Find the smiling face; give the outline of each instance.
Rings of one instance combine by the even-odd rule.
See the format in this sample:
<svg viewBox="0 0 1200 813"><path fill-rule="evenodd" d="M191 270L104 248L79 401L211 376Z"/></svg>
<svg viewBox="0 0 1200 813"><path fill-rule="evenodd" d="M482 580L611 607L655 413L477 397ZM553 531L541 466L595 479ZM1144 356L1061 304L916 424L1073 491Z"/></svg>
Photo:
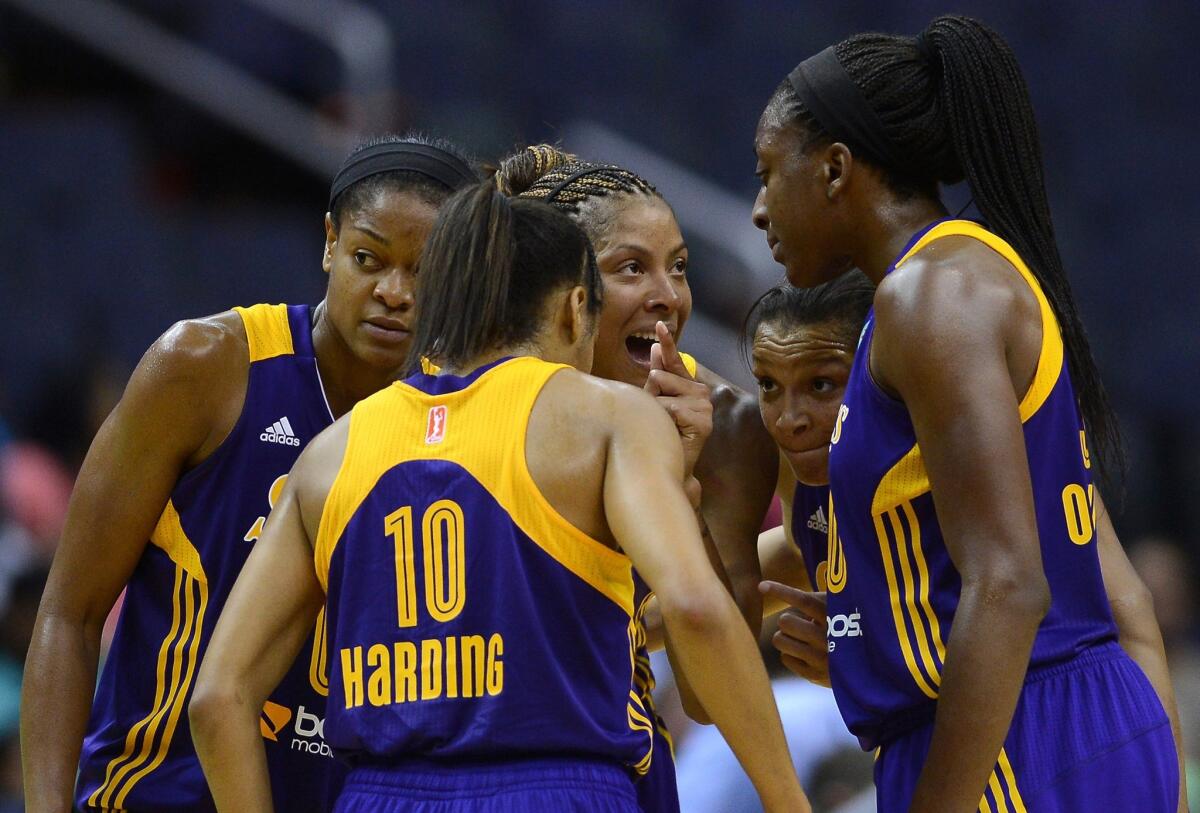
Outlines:
<svg viewBox="0 0 1200 813"><path fill-rule="evenodd" d="M356 358L378 370L395 370L404 364L412 335L417 262L437 215L437 207L411 192L382 188L357 206L342 213L339 227L335 228L330 218L326 218L326 249L322 264L329 276L326 300L327 318L342 341Z"/></svg>
<svg viewBox="0 0 1200 813"><path fill-rule="evenodd" d="M752 371L758 382L758 399L764 424L800 482L809 485L828 484L829 445L853 362L856 333L848 336L849 328L838 321L794 327L778 321L760 323L754 334L752 348Z"/></svg>
<svg viewBox="0 0 1200 813"><path fill-rule="evenodd" d="M751 214L754 224L765 232L774 259L785 267L789 282L798 287L812 287L835 278L852 267L851 257L838 244L835 207L831 198L830 181L837 169L828 160L830 151L819 147L804 148L806 140L799 126L786 121L779 103L772 101L761 116L755 135L756 173L762 183Z"/></svg>
<svg viewBox="0 0 1200 813"><path fill-rule="evenodd" d="M691 310L692 300L686 276L688 251L670 207L661 198L642 195L622 195L602 200L596 205L613 208L602 221L604 234L592 235L603 286L603 305L598 323L592 373L603 378L621 381L640 387L644 385L650 369L650 347L655 342L655 322L663 321L677 342Z"/></svg>

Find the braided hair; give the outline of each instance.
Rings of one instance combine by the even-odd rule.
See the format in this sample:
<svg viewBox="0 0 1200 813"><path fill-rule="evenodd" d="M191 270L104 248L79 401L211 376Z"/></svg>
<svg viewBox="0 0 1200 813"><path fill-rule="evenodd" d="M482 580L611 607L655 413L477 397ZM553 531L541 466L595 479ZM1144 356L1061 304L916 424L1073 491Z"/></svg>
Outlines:
<svg viewBox="0 0 1200 813"><path fill-rule="evenodd" d="M529 147L503 160L495 171L494 178L498 190L507 195L544 201L574 218L595 243L606 231L613 212L603 204L618 196L629 195L663 199L655 187L635 173L618 166L585 162L551 145L542 144Z"/></svg>
<svg viewBox="0 0 1200 813"><path fill-rule="evenodd" d="M900 157L901 166L879 166L888 184L900 197L923 196L938 198L938 184L967 180L976 204L990 228L1012 245L1037 279L1054 312L1062 332L1069 367L1085 426L1096 448L1102 474L1112 480L1121 481L1125 463L1119 427L1096 365L1057 246L1045 188L1039 137L1027 88L1014 54L999 34L973 18L946 14L935 19L916 38L875 33L857 34L833 46L838 60L880 120L886 136ZM770 103L784 122L800 126L803 150L832 142L810 111L805 109L787 81L778 86Z"/></svg>

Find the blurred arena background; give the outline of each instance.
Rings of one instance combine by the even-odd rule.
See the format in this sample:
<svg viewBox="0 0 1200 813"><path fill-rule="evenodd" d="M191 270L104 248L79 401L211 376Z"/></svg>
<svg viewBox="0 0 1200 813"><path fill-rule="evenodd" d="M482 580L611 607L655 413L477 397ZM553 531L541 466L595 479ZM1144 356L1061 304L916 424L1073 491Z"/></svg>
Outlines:
<svg viewBox="0 0 1200 813"><path fill-rule="evenodd" d="M370 0L0 0L0 616L0 811L22 809L16 735L21 668L46 564L52 555L75 469L143 349L174 321L243 303L319 300L324 284L319 262L328 181L346 151L363 135L417 129L453 138L486 161L527 142L558 141L589 159L625 163L656 183L675 207L690 243L696 309L683 345L726 376L750 385L734 339L749 303L782 275L748 217L756 188L751 140L758 114L773 88L800 59L857 30L916 32L938 12L974 13L1005 34L1024 68L1037 112L1058 239L1127 439L1131 466L1117 527L1155 597L1192 757L1200 757L1200 627L1197 623L1196 539L1200 536L1200 287L1200 174L1194 150L1200 123L1200 5L1193 0L1129 3L1089 0L1045 2L849 0L838 2L397 2ZM780 696L804 777L825 809L860 810L851 799L870 773L845 745L825 692L783 680ZM705 732L677 726L684 810L756 810L727 777L738 773Z"/></svg>

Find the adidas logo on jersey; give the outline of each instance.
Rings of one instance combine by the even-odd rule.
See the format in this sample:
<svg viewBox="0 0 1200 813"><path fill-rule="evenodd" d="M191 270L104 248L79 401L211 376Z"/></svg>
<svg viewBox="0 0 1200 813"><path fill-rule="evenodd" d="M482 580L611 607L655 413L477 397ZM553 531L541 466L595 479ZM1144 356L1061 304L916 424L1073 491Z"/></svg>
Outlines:
<svg viewBox="0 0 1200 813"><path fill-rule="evenodd" d="M807 528L823 533L828 533L828 522L823 507L819 506L813 514L807 519Z"/></svg>
<svg viewBox="0 0 1200 813"><path fill-rule="evenodd" d="M298 447L300 443L293 430L287 417L285 416L275 422L264 430L260 435L260 440L267 442Z"/></svg>

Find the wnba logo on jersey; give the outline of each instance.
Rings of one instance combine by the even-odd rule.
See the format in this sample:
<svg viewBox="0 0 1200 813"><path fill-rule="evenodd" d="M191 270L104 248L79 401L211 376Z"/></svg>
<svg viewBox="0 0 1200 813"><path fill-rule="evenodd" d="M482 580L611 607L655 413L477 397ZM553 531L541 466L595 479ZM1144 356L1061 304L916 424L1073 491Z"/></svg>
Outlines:
<svg viewBox="0 0 1200 813"><path fill-rule="evenodd" d="M443 441L445 434L447 415L447 407L444 405L439 405L430 408L428 416L425 444L435 444Z"/></svg>

